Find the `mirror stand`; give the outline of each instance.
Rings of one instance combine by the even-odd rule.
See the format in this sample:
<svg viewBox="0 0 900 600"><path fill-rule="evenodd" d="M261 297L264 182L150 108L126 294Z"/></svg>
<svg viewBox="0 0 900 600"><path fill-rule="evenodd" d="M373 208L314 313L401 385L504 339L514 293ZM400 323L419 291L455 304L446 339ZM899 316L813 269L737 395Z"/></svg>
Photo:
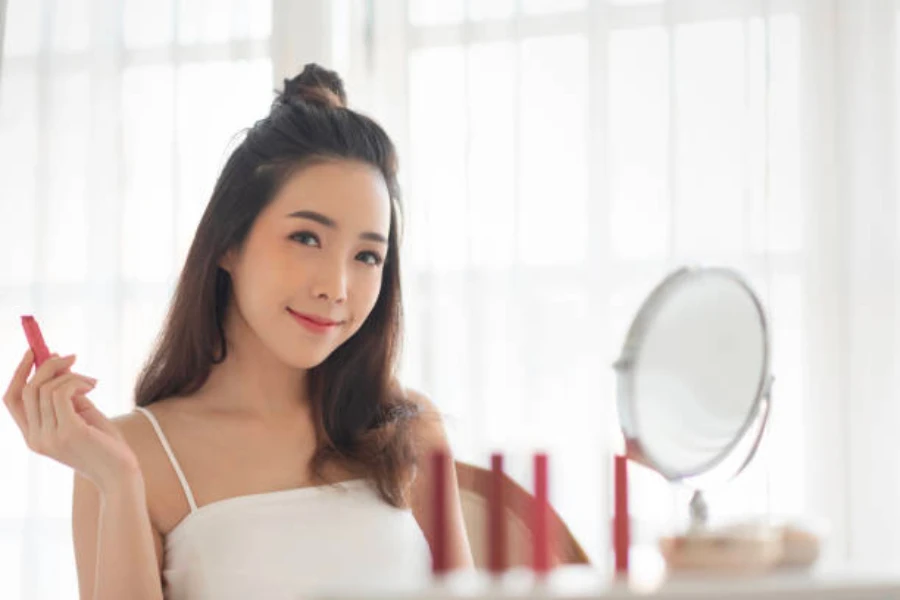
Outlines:
<svg viewBox="0 0 900 600"><path fill-rule="evenodd" d="M696 532L705 528L708 522L708 506L701 490L697 488L693 494L690 503L690 531Z"/></svg>

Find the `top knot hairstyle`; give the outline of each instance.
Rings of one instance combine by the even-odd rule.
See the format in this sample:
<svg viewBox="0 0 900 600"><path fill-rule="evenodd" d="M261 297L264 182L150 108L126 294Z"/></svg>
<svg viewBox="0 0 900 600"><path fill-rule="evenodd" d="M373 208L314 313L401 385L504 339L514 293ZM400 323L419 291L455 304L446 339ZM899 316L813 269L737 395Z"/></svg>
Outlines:
<svg viewBox="0 0 900 600"><path fill-rule="evenodd" d="M223 322L232 292L230 275L217 265L228 250L242 246L254 222L291 174L310 165L326 161L355 160L370 165L383 176L391 199L391 222L381 290L372 312L354 336L308 373L309 396L317 434L317 450L312 461L313 474L322 480L325 464L333 458L359 467L376 485L382 499L395 506L404 506L417 458L411 432L419 413L417 405L407 398L395 378L402 328L402 310L398 240L400 208L395 147L385 132L374 120L347 108L347 95L339 74L310 63L296 77L284 80L284 89L275 97L268 115L255 123L232 153L219 176L188 253L162 330L136 384L136 404L143 407L168 397L188 395L201 388L215 364L223 362L228 353Z"/></svg>
<svg viewBox="0 0 900 600"><path fill-rule="evenodd" d="M326 107L337 108L347 108L347 97L343 81L336 72L327 70L315 64L307 64L301 73L291 79L284 79L284 90L278 94L273 106L289 103L292 99L296 99Z"/></svg>

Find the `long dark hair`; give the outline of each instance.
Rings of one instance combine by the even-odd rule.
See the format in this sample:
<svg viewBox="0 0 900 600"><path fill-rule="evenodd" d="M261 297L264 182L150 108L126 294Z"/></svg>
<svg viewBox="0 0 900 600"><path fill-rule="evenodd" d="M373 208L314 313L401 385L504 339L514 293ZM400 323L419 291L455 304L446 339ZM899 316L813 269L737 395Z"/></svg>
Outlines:
<svg viewBox="0 0 900 600"><path fill-rule="evenodd" d="M394 506L405 505L416 458L410 430L417 413L416 405L405 397L395 377L402 326L402 310L397 226L400 208L395 147L383 129L371 119L346 108L346 92L338 74L309 63L297 77L285 81L284 90L275 98L269 115L254 124L226 162L198 226L164 324L153 351L136 382L136 405L146 406L167 397L194 393L205 383L214 365L223 362L227 354L223 322L232 294L231 276L218 265L225 253L242 245L257 217L292 173L315 162L334 160L359 160L380 170L391 197L391 221L381 289L374 308L358 331L308 374L309 395L317 437L317 448L312 463L312 473L322 480L325 464L334 458L360 467L376 485L382 498Z"/></svg>

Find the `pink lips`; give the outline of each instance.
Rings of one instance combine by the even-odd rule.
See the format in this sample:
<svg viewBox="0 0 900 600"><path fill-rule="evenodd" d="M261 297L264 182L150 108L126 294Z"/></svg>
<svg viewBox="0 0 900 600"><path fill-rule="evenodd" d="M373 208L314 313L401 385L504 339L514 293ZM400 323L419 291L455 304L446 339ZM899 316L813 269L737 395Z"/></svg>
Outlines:
<svg viewBox="0 0 900 600"><path fill-rule="evenodd" d="M340 322L316 316L296 312L289 309L287 310L291 315L299 324L303 325L306 329L315 333L326 333L330 331L336 326L340 324Z"/></svg>

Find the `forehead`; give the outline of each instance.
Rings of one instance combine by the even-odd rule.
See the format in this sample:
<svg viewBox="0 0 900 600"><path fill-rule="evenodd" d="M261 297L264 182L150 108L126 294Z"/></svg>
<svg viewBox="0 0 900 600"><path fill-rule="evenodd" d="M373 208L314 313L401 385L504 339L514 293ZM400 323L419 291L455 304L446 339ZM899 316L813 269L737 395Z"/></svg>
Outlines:
<svg viewBox="0 0 900 600"><path fill-rule="evenodd" d="M361 162L340 160L317 163L305 166L289 176L267 209L271 218L287 220L287 215L297 210L311 210L322 214L336 221L341 230L355 233L364 230L387 234L390 226L390 196L384 178L375 167Z"/></svg>

